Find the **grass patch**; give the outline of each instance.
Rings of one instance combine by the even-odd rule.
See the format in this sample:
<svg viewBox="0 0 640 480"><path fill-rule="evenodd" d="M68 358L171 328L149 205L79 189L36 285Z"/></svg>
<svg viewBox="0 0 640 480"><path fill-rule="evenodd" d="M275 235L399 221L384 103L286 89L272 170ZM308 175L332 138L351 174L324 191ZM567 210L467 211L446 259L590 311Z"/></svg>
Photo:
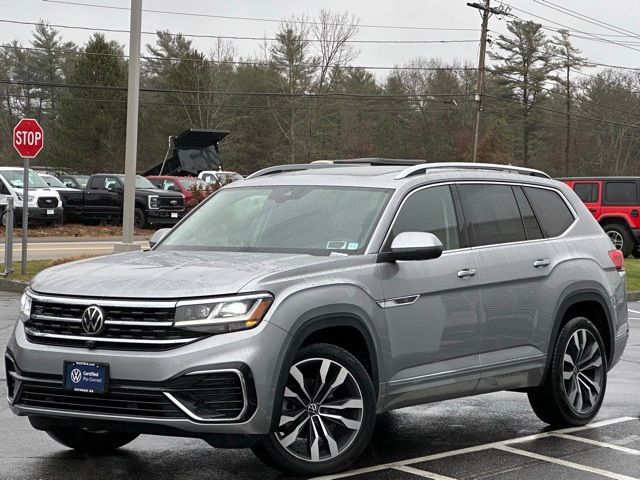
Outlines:
<svg viewBox="0 0 640 480"><path fill-rule="evenodd" d="M86 254L81 254L54 259L36 260L27 261L27 273L24 275L21 274L21 262L13 262L13 268L14 272L5 278L11 280L24 281L28 281L39 272L45 269L58 265L78 260L94 257L98 255ZM3 263L1 267L5 267Z"/></svg>
<svg viewBox="0 0 640 480"><path fill-rule="evenodd" d="M636 291L640 291L640 259L632 258L630 257L625 259L625 269L627 273L627 291L630 292Z"/></svg>

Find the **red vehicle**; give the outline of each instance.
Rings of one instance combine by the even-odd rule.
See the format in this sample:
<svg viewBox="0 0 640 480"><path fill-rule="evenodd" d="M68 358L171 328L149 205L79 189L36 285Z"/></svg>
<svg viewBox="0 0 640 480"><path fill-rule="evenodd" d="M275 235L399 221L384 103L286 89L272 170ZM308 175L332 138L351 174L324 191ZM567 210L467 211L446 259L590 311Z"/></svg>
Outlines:
<svg viewBox="0 0 640 480"><path fill-rule="evenodd" d="M622 251L625 257L631 254L640 258L640 177L595 177L591 178L564 178L560 180L570 186L584 203L609 236L616 248Z"/></svg>
<svg viewBox="0 0 640 480"><path fill-rule="evenodd" d="M189 204L193 197L195 188L205 189L208 185L203 181L196 177L164 176L147 176L146 178L154 184L158 188L164 190L181 192L184 195L186 204Z"/></svg>

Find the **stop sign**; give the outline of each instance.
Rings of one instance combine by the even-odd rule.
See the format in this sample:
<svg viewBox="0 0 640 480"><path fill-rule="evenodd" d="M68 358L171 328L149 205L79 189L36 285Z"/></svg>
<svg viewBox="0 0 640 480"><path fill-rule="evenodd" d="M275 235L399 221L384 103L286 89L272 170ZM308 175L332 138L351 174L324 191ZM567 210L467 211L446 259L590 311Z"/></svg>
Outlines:
<svg viewBox="0 0 640 480"><path fill-rule="evenodd" d="M25 118L19 121L13 131L13 145L22 158L34 158L40 152L43 147L43 131L38 122L35 119Z"/></svg>

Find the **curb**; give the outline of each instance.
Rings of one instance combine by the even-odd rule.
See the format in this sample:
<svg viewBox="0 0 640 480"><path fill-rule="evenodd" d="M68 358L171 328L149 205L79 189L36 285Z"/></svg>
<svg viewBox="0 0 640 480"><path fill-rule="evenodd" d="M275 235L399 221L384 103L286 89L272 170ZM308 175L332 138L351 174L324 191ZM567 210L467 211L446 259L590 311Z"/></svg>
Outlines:
<svg viewBox="0 0 640 480"><path fill-rule="evenodd" d="M4 278L0 278L0 291L16 293L22 293L28 284L26 282L11 280Z"/></svg>

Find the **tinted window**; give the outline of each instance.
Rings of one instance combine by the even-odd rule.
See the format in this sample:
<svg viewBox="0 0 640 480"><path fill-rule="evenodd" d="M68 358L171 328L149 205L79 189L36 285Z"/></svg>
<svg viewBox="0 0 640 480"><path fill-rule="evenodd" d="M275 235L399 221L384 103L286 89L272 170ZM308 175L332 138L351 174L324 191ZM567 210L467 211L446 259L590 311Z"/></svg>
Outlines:
<svg viewBox="0 0 640 480"><path fill-rule="evenodd" d="M529 199L543 230L544 234L548 237L556 237L563 233L574 222L574 217L565 202L557 192L545 189L529 187L525 187L525 191Z"/></svg>
<svg viewBox="0 0 640 480"><path fill-rule="evenodd" d="M434 234L441 240L445 250L455 249L460 247L458 232L458 225L450 188L446 186L438 186L420 190L410 195L403 204L393 225L391 235L391 240L400 233L408 231L417 232L428 232Z"/></svg>
<svg viewBox="0 0 640 480"><path fill-rule="evenodd" d="M633 204L638 203L637 183L633 182L606 182L605 187L604 199L606 203L625 204Z"/></svg>
<svg viewBox="0 0 640 480"><path fill-rule="evenodd" d="M575 183L574 186L574 190L577 195L583 202L588 203L598 202L598 183Z"/></svg>
<svg viewBox="0 0 640 480"><path fill-rule="evenodd" d="M104 177L93 177L91 180L90 185L90 189L95 190L97 190L101 188L104 181Z"/></svg>
<svg viewBox="0 0 640 480"><path fill-rule="evenodd" d="M526 235L528 240L544 238L541 228L528 200L520 187L514 187L513 190L515 195L525 228Z"/></svg>
<svg viewBox="0 0 640 480"><path fill-rule="evenodd" d="M509 185L459 185L459 190L465 217L469 226L474 245L492 245L498 243L518 242L527 239L513 191Z"/></svg>

